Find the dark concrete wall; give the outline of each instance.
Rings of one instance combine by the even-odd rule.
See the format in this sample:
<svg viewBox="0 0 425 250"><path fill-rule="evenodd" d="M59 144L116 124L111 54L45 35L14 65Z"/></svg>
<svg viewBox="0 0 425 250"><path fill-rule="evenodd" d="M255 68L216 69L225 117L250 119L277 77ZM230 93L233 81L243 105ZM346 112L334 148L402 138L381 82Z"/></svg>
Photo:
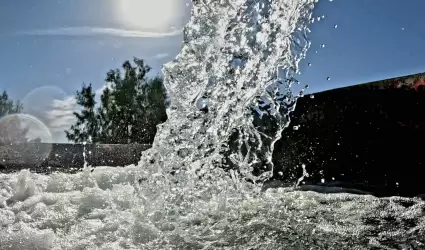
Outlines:
<svg viewBox="0 0 425 250"><path fill-rule="evenodd" d="M77 171L84 166L84 158L83 153L85 147L86 156L86 160L89 165L96 166L125 166L131 164L136 164L140 159L141 152L150 147L150 145L133 144L123 145L114 145L106 144L98 145L90 144L86 145L78 144L41 144L32 145L31 147L7 146L0 146L0 172L11 172L18 171L22 169L29 169L34 172L47 173L54 171L73 172ZM49 152L47 157L42 157L45 152Z"/></svg>
<svg viewBox="0 0 425 250"><path fill-rule="evenodd" d="M276 143L274 152L275 172L275 178L288 183L295 182L302 174L301 164L305 164L310 177L305 178L306 184L325 185L333 185L366 190L378 196L389 196L393 195L414 196L418 194L425 194L425 94L423 86L425 74L410 76L392 79L328 91L314 94L314 98L308 95L298 101L297 106L292 116L291 127L283 132L281 140ZM292 129L293 125L300 125L298 130ZM282 176L277 173L284 172Z"/></svg>

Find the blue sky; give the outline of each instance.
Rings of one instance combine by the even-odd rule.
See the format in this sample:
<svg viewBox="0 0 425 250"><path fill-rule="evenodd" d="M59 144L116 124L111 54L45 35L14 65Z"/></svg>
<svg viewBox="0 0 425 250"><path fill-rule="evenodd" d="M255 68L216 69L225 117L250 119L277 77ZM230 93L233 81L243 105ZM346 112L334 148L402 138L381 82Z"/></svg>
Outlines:
<svg viewBox="0 0 425 250"><path fill-rule="evenodd" d="M158 73L162 64L172 59L180 50L182 37L179 31L189 18L190 7L185 6L190 0L45 0L41 1L17 0L15 1L0 1L0 68L3 73L0 82L0 90L6 89L14 99L25 100L27 109L35 115L43 116L36 111L54 102L61 111L57 110L48 117L39 117L52 131L57 141L64 141L63 129L68 128L73 109L70 98L81 86L82 82L91 83L99 90L103 85L106 72L110 69L119 67L124 60L130 59L134 56L145 59L153 69L154 74ZM301 74L298 78L302 84L310 84L309 92L313 92L370 81L425 71L425 51L424 47L425 35L422 18L425 0L320 0L313 17L326 16L312 24L310 37L312 45L306 59L301 64Z"/></svg>
<svg viewBox="0 0 425 250"><path fill-rule="evenodd" d="M425 0L346 0L320 0L314 12L315 17L325 15L324 19L314 23L310 27L312 31L310 37L312 44L306 59L301 64L302 75L298 77L299 80L310 85L310 91L313 92L403 75L421 72L425 72L425 27L423 19L423 11L425 7ZM321 44L325 44L325 48L320 48ZM331 81L325 80L329 76ZM311 67L306 66L311 62ZM336 30L333 25L337 25Z"/></svg>

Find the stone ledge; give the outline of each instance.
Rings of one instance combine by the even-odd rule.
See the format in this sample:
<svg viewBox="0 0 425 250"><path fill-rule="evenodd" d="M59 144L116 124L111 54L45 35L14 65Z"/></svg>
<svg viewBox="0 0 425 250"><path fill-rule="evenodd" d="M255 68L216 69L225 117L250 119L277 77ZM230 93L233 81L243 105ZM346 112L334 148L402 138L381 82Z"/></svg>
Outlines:
<svg viewBox="0 0 425 250"><path fill-rule="evenodd" d="M52 171L72 172L76 172L84 166L84 158L83 153L85 148L87 163L92 166L124 166L137 163L140 159L141 152L149 148L151 145L138 144L118 145L106 144L99 145L91 144L86 145L78 144L52 144L41 143L37 144L33 144L24 148L17 146L0 146L0 172L6 173L18 171L24 169L29 169L34 172L41 173L48 173ZM47 157L42 157L43 152L49 152Z"/></svg>

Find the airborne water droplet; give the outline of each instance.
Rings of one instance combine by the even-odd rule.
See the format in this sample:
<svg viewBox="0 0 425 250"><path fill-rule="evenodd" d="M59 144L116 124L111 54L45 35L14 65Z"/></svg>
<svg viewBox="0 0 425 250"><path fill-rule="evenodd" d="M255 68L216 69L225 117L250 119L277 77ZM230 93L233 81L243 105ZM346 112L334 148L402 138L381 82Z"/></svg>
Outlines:
<svg viewBox="0 0 425 250"><path fill-rule="evenodd" d="M299 127L301 126L297 125L295 126L293 126L294 131L295 130L299 130Z"/></svg>
<svg viewBox="0 0 425 250"><path fill-rule="evenodd" d="M311 63L308 63L308 67L312 66L311 65Z"/></svg>
<svg viewBox="0 0 425 250"><path fill-rule="evenodd" d="M334 26L335 30L338 26L336 23Z"/></svg>
<svg viewBox="0 0 425 250"><path fill-rule="evenodd" d="M325 44L321 44L321 48L324 48L325 46Z"/></svg>
<svg viewBox="0 0 425 250"><path fill-rule="evenodd" d="M330 79L330 77L327 77L328 82Z"/></svg>
<svg viewBox="0 0 425 250"><path fill-rule="evenodd" d="M310 95L310 98L313 99L314 99L314 95Z"/></svg>

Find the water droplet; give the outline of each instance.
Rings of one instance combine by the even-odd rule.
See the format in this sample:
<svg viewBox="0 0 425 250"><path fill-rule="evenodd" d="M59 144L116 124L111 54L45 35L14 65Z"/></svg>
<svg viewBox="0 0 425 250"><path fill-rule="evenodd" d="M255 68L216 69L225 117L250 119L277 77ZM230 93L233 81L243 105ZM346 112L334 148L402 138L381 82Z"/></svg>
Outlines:
<svg viewBox="0 0 425 250"><path fill-rule="evenodd" d="M402 31L406 30L404 29L406 28L401 28Z"/></svg>
<svg viewBox="0 0 425 250"><path fill-rule="evenodd" d="M330 77L327 77L328 82L330 79Z"/></svg>
<svg viewBox="0 0 425 250"><path fill-rule="evenodd" d="M338 26L336 23L334 26L335 30Z"/></svg>
<svg viewBox="0 0 425 250"><path fill-rule="evenodd" d="M308 67L312 66L311 65L311 63L308 63Z"/></svg>
<svg viewBox="0 0 425 250"><path fill-rule="evenodd" d="M299 127L301 126L297 125L295 126L293 126L294 131L295 130L299 130Z"/></svg>
<svg viewBox="0 0 425 250"><path fill-rule="evenodd" d="M310 98L313 99L314 99L314 95L310 95Z"/></svg>
<svg viewBox="0 0 425 250"><path fill-rule="evenodd" d="M324 183L325 181L325 179L321 179L321 183Z"/></svg>
<svg viewBox="0 0 425 250"><path fill-rule="evenodd" d="M189 149L185 148L182 148L178 150L177 154L182 158L184 158L188 156L190 152L189 153Z"/></svg>
<svg viewBox="0 0 425 250"><path fill-rule="evenodd" d="M325 46L325 44L321 44L321 48L324 48Z"/></svg>

